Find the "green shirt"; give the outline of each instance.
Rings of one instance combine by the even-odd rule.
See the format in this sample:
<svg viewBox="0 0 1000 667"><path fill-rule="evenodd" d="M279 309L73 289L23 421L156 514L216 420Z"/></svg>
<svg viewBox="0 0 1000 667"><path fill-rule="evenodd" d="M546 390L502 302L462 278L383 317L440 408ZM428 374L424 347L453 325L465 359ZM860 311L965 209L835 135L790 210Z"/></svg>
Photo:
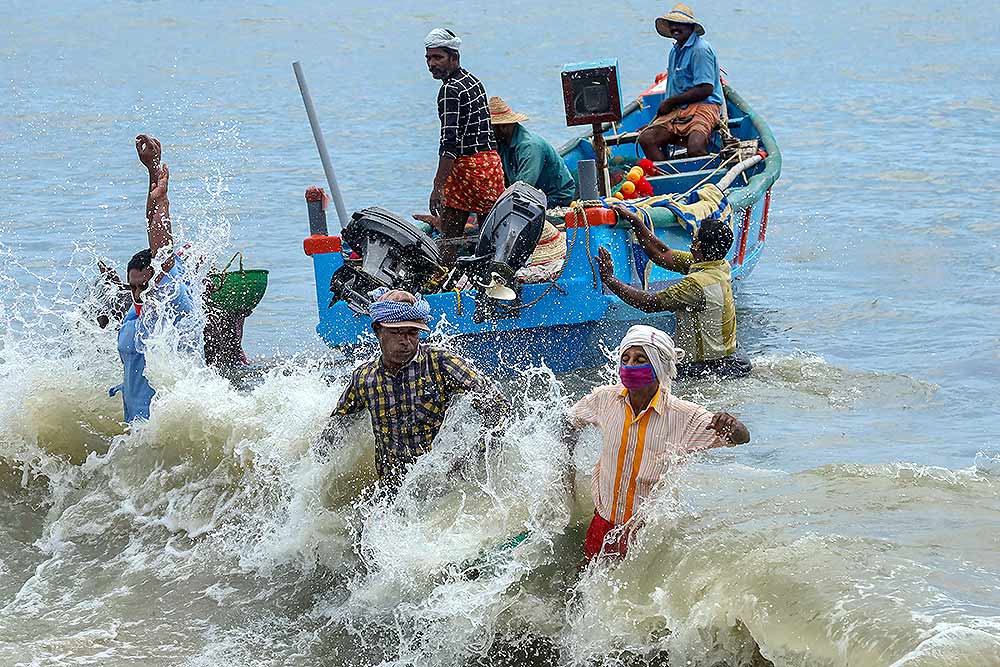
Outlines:
<svg viewBox="0 0 1000 667"><path fill-rule="evenodd" d="M546 140L517 124L509 146L500 145L499 150L506 179L508 184L518 181L522 181L541 190L546 194L549 207L569 205L575 197L576 185L574 178L555 148Z"/></svg>
<svg viewBox="0 0 1000 667"><path fill-rule="evenodd" d="M659 310L674 311L677 320L676 343L685 353L684 362L715 360L736 353L736 321L731 279L731 266L726 259L695 263L691 253L673 250L672 259L679 272L686 274L682 280L656 294Z"/></svg>

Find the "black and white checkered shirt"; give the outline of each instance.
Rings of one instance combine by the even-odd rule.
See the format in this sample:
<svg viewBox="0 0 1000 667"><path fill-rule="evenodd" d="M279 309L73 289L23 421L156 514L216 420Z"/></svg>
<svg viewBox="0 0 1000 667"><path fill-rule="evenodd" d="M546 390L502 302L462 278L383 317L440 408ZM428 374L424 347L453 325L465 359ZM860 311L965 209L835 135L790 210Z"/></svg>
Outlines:
<svg viewBox="0 0 1000 667"><path fill-rule="evenodd" d="M486 91L480 80L463 68L459 68L447 79L443 81L438 94L438 109L441 125L441 135L439 155L453 158L472 155L497 148L491 124Z"/></svg>

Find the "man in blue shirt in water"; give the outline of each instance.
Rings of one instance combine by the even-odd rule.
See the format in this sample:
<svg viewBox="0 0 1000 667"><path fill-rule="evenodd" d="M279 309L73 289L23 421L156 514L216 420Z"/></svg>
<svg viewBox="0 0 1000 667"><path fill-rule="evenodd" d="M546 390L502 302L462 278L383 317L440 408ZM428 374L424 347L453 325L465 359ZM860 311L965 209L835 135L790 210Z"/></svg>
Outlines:
<svg viewBox="0 0 1000 667"><path fill-rule="evenodd" d="M145 356L147 339L171 321L175 326L184 327L184 320L195 310L189 287L182 279L182 268L173 253L173 243L169 211L168 188L169 172L166 165L160 163L161 147L156 139L140 134L136 139L136 147L140 160L149 170L149 186L146 209L148 248L135 254L127 266L127 286L132 295L133 307L129 309L118 333L118 350L124 366L124 382L110 390L111 396L122 392L125 422L130 423L138 418L149 419L151 400L155 392L145 376Z"/></svg>

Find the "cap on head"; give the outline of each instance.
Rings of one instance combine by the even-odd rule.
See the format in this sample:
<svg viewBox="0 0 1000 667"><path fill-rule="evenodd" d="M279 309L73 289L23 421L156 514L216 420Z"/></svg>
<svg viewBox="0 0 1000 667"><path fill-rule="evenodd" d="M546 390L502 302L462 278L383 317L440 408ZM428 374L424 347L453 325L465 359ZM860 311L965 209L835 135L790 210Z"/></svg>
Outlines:
<svg viewBox="0 0 1000 667"><path fill-rule="evenodd" d="M669 30L669 23L673 23L693 25L695 32L699 35L705 35L705 29L696 18L692 9L687 4L679 3L674 6L667 14L657 18L655 24L657 32L662 36L669 38L672 37Z"/></svg>
<svg viewBox="0 0 1000 667"><path fill-rule="evenodd" d="M460 50L462 40L453 31L443 28L435 28L426 35L424 43L425 48L441 48L456 52Z"/></svg>

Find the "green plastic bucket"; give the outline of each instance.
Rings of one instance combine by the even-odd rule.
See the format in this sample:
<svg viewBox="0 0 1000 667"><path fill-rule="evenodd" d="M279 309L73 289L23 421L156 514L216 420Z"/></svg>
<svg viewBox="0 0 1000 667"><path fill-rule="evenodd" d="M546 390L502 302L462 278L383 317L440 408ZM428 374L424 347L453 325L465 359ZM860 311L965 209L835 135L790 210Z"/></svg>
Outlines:
<svg viewBox="0 0 1000 667"><path fill-rule="evenodd" d="M243 265L243 257L242 252L236 252L221 273L213 274L209 276L214 289L209 296L210 305L225 311L248 313L256 307L263 297L267 287L268 271L260 269L244 270ZM237 257L239 257L239 271L228 272L228 269Z"/></svg>

